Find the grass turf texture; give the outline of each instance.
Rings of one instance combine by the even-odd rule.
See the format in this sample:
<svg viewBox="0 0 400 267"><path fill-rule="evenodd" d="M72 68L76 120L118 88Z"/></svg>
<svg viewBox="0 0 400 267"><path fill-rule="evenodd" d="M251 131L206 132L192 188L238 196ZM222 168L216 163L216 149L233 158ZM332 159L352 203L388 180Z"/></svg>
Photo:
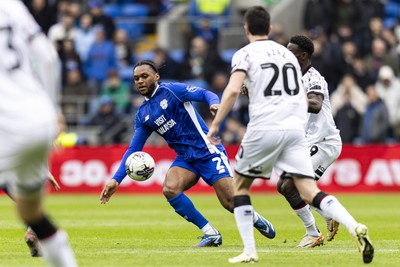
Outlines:
<svg viewBox="0 0 400 267"><path fill-rule="evenodd" d="M46 206L57 223L68 231L71 244L74 248L79 266L231 266L226 259L236 256L242 252L242 244L233 216L222 208L215 195L190 195L195 205L223 235L223 245L216 248L190 248L199 241L195 238L202 235L201 231L177 215L161 195L126 195L117 193L107 205L100 205L97 195L50 195L46 201ZM308 249L295 248L305 232L301 222L279 194L256 194L251 197L254 208L273 223L277 232L276 239L270 240L265 238L255 230L256 242L260 260L259 266L363 266L362 259L353 240L342 224L338 234L332 242L325 242L324 246ZM372 266L398 266L400 255L400 210L398 206L400 194L387 194L385 195L336 195L357 220L367 225L375 248L375 257ZM31 258L28 249L23 240L24 234L24 227L19 221L14 210L12 201L6 195L0 195L0 266L46 266L40 258ZM323 219L314 212L320 231L326 234L326 228Z"/></svg>

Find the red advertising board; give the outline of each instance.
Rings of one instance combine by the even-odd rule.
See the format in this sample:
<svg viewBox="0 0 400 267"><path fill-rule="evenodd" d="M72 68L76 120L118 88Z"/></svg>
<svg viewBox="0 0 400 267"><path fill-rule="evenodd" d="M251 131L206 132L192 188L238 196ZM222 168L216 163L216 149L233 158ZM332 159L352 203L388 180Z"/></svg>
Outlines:
<svg viewBox="0 0 400 267"><path fill-rule="evenodd" d="M340 157L325 173L318 183L321 189L330 192L349 192L353 193L360 192L400 192L400 144L391 146L344 146ZM53 174L59 182L63 193L100 193L104 184L110 179L118 167L126 146L104 146L102 147L78 147L59 150L52 154L50 158L50 165ZM161 193L163 180L167 171L175 156L174 152L167 147L147 147L143 149L154 157L156 164L155 174L146 182L137 182L125 177L118 191L120 192L143 193ZM273 175L270 180L257 179L251 189L255 192L275 192L277 177ZM213 192L213 190L201 180L198 184L189 191L191 192ZM237 150L237 146L229 146L227 150L233 168L235 163L234 158Z"/></svg>

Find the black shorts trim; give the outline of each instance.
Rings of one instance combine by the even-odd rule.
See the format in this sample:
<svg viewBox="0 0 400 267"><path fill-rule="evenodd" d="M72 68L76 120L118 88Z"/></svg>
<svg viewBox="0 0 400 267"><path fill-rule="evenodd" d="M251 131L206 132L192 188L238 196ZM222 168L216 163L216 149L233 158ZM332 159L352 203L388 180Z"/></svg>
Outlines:
<svg viewBox="0 0 400 267"><path fill-rule="evenodd" d="M271 179L269 178L271 177L256 176L251 176L243 174L235 170L235 174L236 173L246 178L251 179L255 179L259 178L267 180Z"/></svg>

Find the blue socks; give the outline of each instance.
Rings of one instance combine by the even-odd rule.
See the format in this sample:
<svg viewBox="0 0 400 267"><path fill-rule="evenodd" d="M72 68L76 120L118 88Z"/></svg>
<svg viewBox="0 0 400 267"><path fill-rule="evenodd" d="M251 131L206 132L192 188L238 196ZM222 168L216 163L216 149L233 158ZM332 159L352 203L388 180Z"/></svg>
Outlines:
<svg viewBox="0 0 400 267"><path fill-rule="evenodd" d="M193 223L194 224L200 229L202 229L208 222L204 217L195 207L192 202L184 193L180 193L172 198L168 199L169 204L174 208L175 212L188 221Z"/></svg>

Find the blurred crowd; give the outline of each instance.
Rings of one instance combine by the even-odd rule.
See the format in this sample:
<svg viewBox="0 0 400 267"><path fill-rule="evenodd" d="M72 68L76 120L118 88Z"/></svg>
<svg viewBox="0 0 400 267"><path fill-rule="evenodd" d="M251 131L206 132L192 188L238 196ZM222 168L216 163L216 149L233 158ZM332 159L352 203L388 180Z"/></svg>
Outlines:
<svg viewBox="0 0 400 267"><path fill-rule="evenodd" d="M31 12L55 46L60 56L62 73L62 86L60 90L60 103L68 125L72 129L79 127L96 128L98 134L95 144L116 144L129 142L133 132L133 116L143 99L132 86L132 66L139 59L152 59L158 66L162 82L178 81L205 88L221 96L229 78L230 62L234 50L218 51L219 32L229 25L232 14L231 0L89 0L85 1L57 0L32 0L25 1ZM344 143L392 143L400 141L400 22L400 0L307 0L303 16L303 33L313 39L315 50L311 64L322 73L328 82L333 114ZM171 9L180 4L189 5L187 22L183 30L187 41L182 50L168 51L160 47L138 53L137 43L145 35L156 35L155 27L157 19L167 14ZM221 130L221 136L225 144L237 144L243 136L248 120L247 97L240 96L232 112L225 121ZM274 22L270 38L286 46L289 39L283 26ZM212 118L206 105L198 103L197 108L208 123ZM155 137L148 140L156 144L161 140ZM266 5L280 1L264 0ZM131 22L125 18L136 18Z"/></svg>

